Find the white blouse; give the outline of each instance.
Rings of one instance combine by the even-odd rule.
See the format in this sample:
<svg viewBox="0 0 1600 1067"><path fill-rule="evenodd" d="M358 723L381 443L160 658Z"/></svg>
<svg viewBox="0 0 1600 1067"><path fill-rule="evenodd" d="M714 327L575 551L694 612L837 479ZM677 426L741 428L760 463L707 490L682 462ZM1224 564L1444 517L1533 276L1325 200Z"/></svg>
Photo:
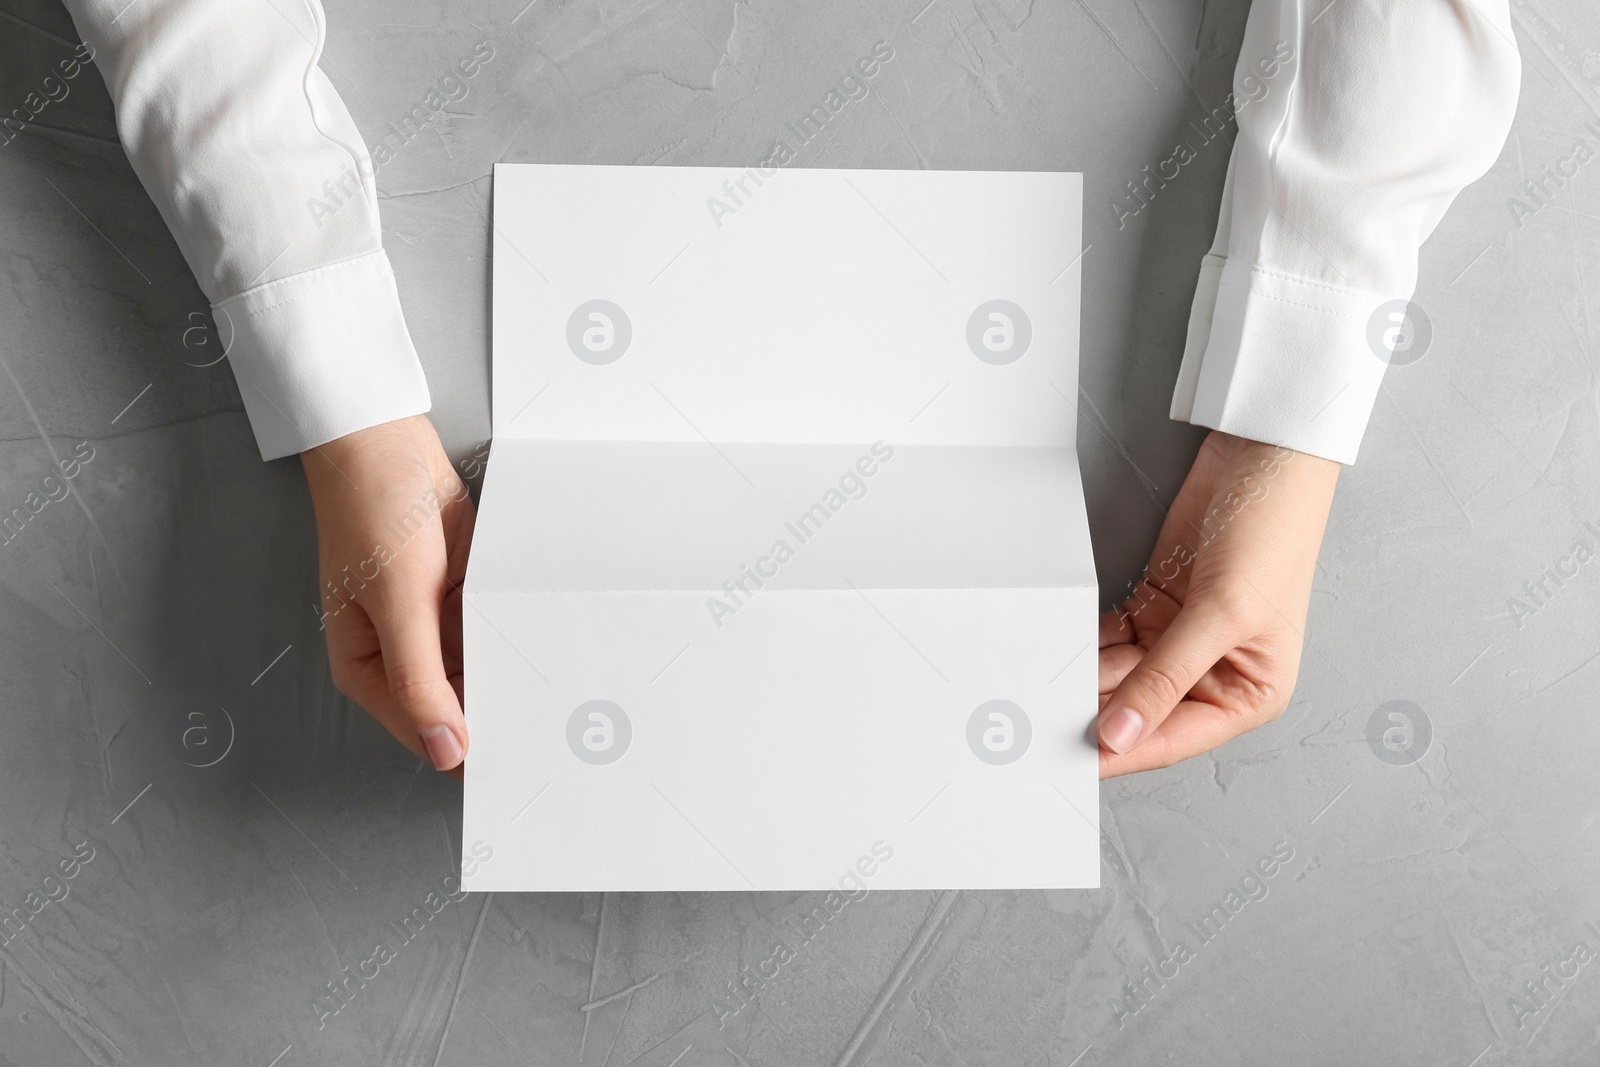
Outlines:
<svg viewBox="0 0 1600 1067"><path fill-rule="evenodd" d="M1387 347L1407 329L1394 313L1414 292L1419 248L1461 188L1488 170L1505 140L1515 107L1520 71L1506 0L1255 0L1226 111L1236 111L1238 126L1214 245L1202 263L1171 412L1174 418L1352 463L1387 365ZM319 0L236 4L218 0L65 0L114 100L118 129L133 167L168 224L210 302L264 459L286 456L365 427L429 410L431 402L382 245L373 168L357 128L319 64L325 26Z"/></svg>
<svg viewBox="0 0 1600 1067"><path fill-rule="evenodd" d="M1254 0L1234 80L1238 125L1213 246L1202 262L1171 412L1173 418L1348 463L1353 463L1386 368L1419 356L1426 323L1403 311L1416 286L1419 249L1458 193L1492 166L1508 134L1518 96L1520 65L1506 0Z"/></svg>

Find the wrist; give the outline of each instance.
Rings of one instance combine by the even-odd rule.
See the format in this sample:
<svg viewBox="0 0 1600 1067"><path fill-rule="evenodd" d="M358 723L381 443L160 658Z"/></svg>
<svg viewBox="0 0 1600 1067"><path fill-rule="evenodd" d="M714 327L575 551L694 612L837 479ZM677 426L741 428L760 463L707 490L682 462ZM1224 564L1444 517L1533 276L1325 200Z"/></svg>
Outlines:
<svg viewBox="0 0 1600 1067"><path fill-rule="evenodd" d="M315 499L320 486L339 484L352 488L359 484L352 471L365 468L375 460L391 459L416 462L420 444L439 449L437 438L426 415L418 414L365 427L299 453L301 462Z"/></svg>
<svg viewBox="0 0 1600 1067"><path fill-rule="evenodd" d="M1212 430L1202 445L1202 452L1210 452L1212 461L1238 479L1252 477L1280 484L1289 491L1332 498L1343 463L1276 444L1244 438L1219 430Z"/></svg>

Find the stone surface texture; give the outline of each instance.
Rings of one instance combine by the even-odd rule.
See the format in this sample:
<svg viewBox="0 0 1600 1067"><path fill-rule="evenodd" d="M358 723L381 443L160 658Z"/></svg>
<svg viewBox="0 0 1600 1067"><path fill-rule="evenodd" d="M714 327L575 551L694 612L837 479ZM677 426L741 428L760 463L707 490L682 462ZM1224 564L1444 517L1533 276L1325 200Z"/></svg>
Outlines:
<svg viewBox="0 0 1600 1067"><path fill-rule="evenodd" d="M21 504L73 449L93 449L69 499L50 503L0 555L0 905L46 904L0 946L0 1065L740 1065L1432 1063L1451 1067L1584 1063L1600 1044L1599 748L1600 562L1581 566L1529 617L1509 603L1600 528L1600 422L1595 375L1600 189L1592 163L1530 217L1515 218L1507 201L1580 139L1600 149L1600 9L1577 0L1515 0L1524 77L1516 126L1494 170L1462 195L1424 251L1418 300L1436 329L1427 358L1389 372L1360 459L1343 477L1319 566L1298 692L1284 717L1205 758L1103 787L1103 888L1095 892L871 893L802 945L793 929L820 901L806 894L475 895L426 910L458 857L461 787L422 768L331 686L315 614L314 529L299 464L259 461L233 379L207 328L206 303L118 145L106 91L92 70L0 154L0 512ZM495 51L477 79L378 171L385 238L449 449L462 459L489 436L489 174L495 161L748 166L881 39L897 54L797 167L1077 169L1086 174L1081 450L1102 592L1109 604L1137 573L1202 434L1166 417L1198 261L1212 235L1229 147L1195 128L1227 94L1247 6L1242 0L1179 4L1098 0L590 0L507 4L330 0L324 65L371 144L481 40ZM0 111L10 111L76 43L70 19L48 0L6 0L0 14ZM1431 737L1420 760L1397 766L1368 742L1374 712L1410 700ZM1148 206L1118 223L1127 184L1185 140L1197 154ZM201 768L183 733L198 728L220 761ZM420 906L429 922L403 942L395 926ZM379 940L398 948L373 976L369 961ZM795 949L773 976L775 943Z"/></svg>

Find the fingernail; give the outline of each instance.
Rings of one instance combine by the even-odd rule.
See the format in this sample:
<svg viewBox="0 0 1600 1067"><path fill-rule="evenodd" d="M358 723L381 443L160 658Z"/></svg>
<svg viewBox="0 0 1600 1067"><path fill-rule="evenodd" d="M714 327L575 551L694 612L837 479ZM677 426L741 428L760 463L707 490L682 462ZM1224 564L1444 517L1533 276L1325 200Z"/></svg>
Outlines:
<svg viewBox="0 0 1600 1067"><path fill-rule="evenodd" d="M420 735L430 759L437 770L446 770L455 766L461 762L463 753L462 748L454 733L448 726L436 725L423 730Z"/></svg>
<svg viewBox="0 0 1600 1067"><path fill-rule="evenodd" d="M1122 754L1132 749L1141 737L1144 721L1142 715L1134 709L1124 706L1111 711L1103 720L1100 730L1100 736L1103 743L1114 752Z"/></svg>

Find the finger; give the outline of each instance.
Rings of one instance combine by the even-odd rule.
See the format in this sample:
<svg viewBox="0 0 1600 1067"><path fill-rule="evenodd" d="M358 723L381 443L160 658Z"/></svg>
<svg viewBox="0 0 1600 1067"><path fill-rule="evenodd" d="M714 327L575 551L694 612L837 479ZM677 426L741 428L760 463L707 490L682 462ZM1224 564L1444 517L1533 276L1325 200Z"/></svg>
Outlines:
<svg viewBox="0 0 1600 1067"><path fill-rule="evenodd" d="M1099 683L1098 692L1104 696L1109 696L1140 661L1146 653L1144 649L1136 645L1128 644L1118 644L1103 648L1099 654Z"/></svg>
<svg viewBox="0 0 1600 1067"><path fill-rule="evenodd" d="M393 716L389 711L390 699L378 636L366 608L360 602L342 602L324 617L328 662L334 683L339 691L371 714L387 729ZM426 754L418 738L403 732L394 735L419 758Z"/></svg>
<svg viewBox="0 0 1600 1067"><path fill-rule="evenodd" d="M1191 603L1180 612L1158 641L1119 684L1099 721L1099 739L1105 747L1116 753L1128 753L1161 724L1196 684L1226 652L1238 645L1239 638L1222 612Z"/></svg>
<svg viewBox="0 0 1600 1067"><path fill-rule="evenodd" d="M464 713L465 707L464 685L463 596L462 587L458 586L447 592L441 611L441 648L447 679L456 697L457 703Z"/></svg>
<svg viewBox="0 0 1600 1067"><path fill-rule="evenodd" d="M1130 617L1124 612L1118 609L1113 609L1102 613L1099 617L1099 647L1103 649L1116 644L1124 644L1133 642L1135 637Z"/></svg>
<svg viewBox="0 0 1600 1067"><path fill-rule="evenodd" d="M463 493L460 498L451 502L446 508L442 516L447 544L447 582L459 587L465 579L476 520L476 508L470 497Z"/></svg>
<svg viewBox="0 0 1600 1067"><path fill-rule="evenodd" d="M434 768L443 771L459 766L467 753L467 733L460 702L445 670L441 644L441 592L438 588L396 569L386 576L387 588L368 609L383 651L383 662L388 684L388 700L373 712L396 737L406 743L408 735L420 742Z"/></svg>
<svg viewBox="0 0 1600 1067"><path fill-rule="evenodd" d="M446 592L441 611L441 645L447 676L464 711L465 707L463 682L464 660L462 613L464 592L463 587L476 516L476 511L469 497L464 496L447 510L445 526L447 545Z"/></svg>
<svg viewBox="0 0 1600 1067"><path fill-rule="evenodd" d="M1260 723L1236 712L1200 701L1184 701L1131 752L1120 754L1102 748L1100 752L1100 778L1106 778L1166 767L1209 751L1251 730Z"/></svg>

